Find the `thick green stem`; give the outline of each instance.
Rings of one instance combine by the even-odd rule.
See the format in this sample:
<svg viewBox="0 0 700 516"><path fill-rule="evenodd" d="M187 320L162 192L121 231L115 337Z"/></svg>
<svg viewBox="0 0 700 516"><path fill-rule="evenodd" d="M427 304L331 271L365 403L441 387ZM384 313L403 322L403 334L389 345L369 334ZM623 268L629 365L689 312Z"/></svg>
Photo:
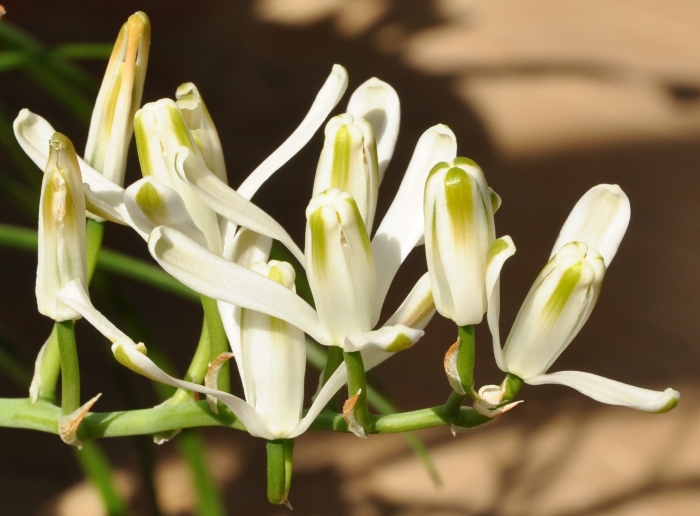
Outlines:
<svg viewBox="0 0 700 516"><path fill-rule="evenodd" d="M277 440L267 441L267 494L269 502L277 505L284 504L288 504L288 495L291 482L292 472L293 450L293 440L281 439Z"/></svg>
<svg viewBox="0 0 700 516"><path fill-rule="evenodd" d="M509 372L501 385L506 387L505 393L501 401L503 403L507 403L511 401L517 394L523 384L523 380L519 377Z"/></svg>
<svg viewBox="0 0 700 516"><path fill-rule="evenodd" d="M89 283L93 275L97 262L102 243L104 232L104 223L89 219L87 220L86 235L86 244L88 283Z"/></svg>
<svg viewBox="0 0 700 516"><path fill-rule="evenodd" d="M209 362L211 363L221 354L229 351L229 346L227 337L220 317L216 300L201 295L201 300L205 315L205 319L209 340ZM230 392L231 388L230 366L228 361L223 363L220 369L217 388L225 392Z"/></svg>
<svg viewBox="0 0 700 516"><path fill-rule="evenodd" d="M327 353L325 366L322 373L322 377L321 386L325 385L339 365L343 363L343 353L342 348L335 346L330 346ZM336 393L326 405L326 409L336 412L337 406L338 393Z"/></svg>
<svg viewBox="0 0 700 516"><path fill-rule="evenodd" d="M41 382L39 390L39 398L55 404L56 398L56 388L60 371L60 356L55 324L49 338L46 344L39 371Z"/></svg>
<svg viewBox="0 0 700 516"><path fill-rule="evenodd" d="M206 318L203 323L199 341L196 350L184 379L196 383L202 383L207 370L210 357L210 343ZM186 402L192 400L192 392L179 388L171 398L168 404L176 404Z"/></svg>
<svg viewBox="0 0 700 516"><path fill-rule="evenodd" d="M357 422L364 430L366 434L370 432L371 424L367 403L367 390L365 372L362 356L360 351L354 352L344 352L343 355L347 369L348 377L348 398L351 398L359 394L355 403L353 411Z"/></svg>
<svg viewBox="0 0 700 516"><path fill-rule="evenodd" d="M457 370L465 393L473 399L479 399L474 389L475 340L475 330L473 325L458 327L458 341Z"/></svg>
<svg viewBox="0 0 700 516"><path fill-rule="evenodd" d="M78 361L77 349L74 330L74 321L69 320L55 323L55 329L60 357L62 391L61 408L64 415L70 414L80 407L80 375Z"/></svg>

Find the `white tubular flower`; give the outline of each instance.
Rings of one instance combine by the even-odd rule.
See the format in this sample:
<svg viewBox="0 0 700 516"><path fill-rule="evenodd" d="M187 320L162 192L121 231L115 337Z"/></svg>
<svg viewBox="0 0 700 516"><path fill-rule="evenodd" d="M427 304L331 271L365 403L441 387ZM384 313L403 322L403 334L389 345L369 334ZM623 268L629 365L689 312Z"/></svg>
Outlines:
<svg viewBox="0 0 700 516"><path fill-rule="evenodd" d="M305 361L305 344L302 332L290 325L255 312L243 309L242 326L236 326L238 347L232 344L246 394L247 401L226 392L174 378L163 371L146 356L146 348L143 343L136 343L116 327L94 307L79 280L72 280L59 292L59 299L84 317L112 343L112 351L117 361L126 367L146 377L170 386L204 394L222 402L239 418L251 435L267 439L290 439L304 433L335 393L348 378L338 373L346 368L339 368L332 381L322 388L305 416L301 418ZM280 290L289 292L288 286L293 285L293 271L289 265L281 262L272 262L268 265L261 263L253 267L268 274L270 278L245 268L250 275L258 276L260 281L276 285ZM282 285L271 278L282 280Z"/></svg>
<svg viewBox="0 0 700 516"><path fill-rule="evenodd" d="M348 112L330 119L325 129L325 140L317 168L312 195L334 188L350 193L356 202L368 233L371 232L376 206L379 183L379 175L376 142L372 125L364 119L355 119Z"/></svg>
<svg viewBox="0 0 700 516"><path fill-rule="evenodd" d="M49 143L49 158L42 184L38 228L38 261L36 287L36 293L39 312L57 321L62 321L80 318L80 314L57 299L57 295L61 288L74 278L86 285L87 277L86 252L86 214L82 180L76 154L72 144L68 138L59 133L54 133Z"/></svg>
<svg viewBox="0 0 700 516"><path fill-rule="evenodd" d="M457 158L450 163L440 162L432 169L425 186L424 206L425 228L425 247L433 294L438 312L454 321L460 326L479 324L487 310L485 279L487 256L490 247L495 239L494 212L498 204L498 196L488 187L483 173L476 163L466 158Z"/></svg>
<svg viewBox="0 0 700 516"><path fill-rule="evenodd" d="M207 108L196 86L192 83L184 83L176 89L176 104L180 109L186 124L202 154L204 160L208 169L212 171L221 181L228 183L227 175L221 143L216 128Z"/></svg>
<svg viewBox="0 0 700 516"><path fill-rule="evenodd" d="M665 412L677 406L680 394L672 389L659 392L639 388L583 372L568 371L546 374L547 370L575 337L587 320L597 300L605 273L614 256L627 228L630 215L629 199L617 185L598 185L587 192L577 203L563 227L552 252L553 256L535 281L516 318L503 350L501 350L498 328L498 304L489 299L489 325L492 332L497 363L502 370L518 376L530 385L549 384L567 385L603 403L626 406L649 412Z"/></svg>
<svg viewBox="0 0 700 516"><path fill-rule="evenodd" d="M282 438L292 433L301 420L304 392L304 377L306 361L306 349L304 333L294 326L282 320L252 310L242 309L240 315L241 339L241 355L238 359L242 361L246 386L246 400L262 418L274 438ZM294 270L290 264L273 260L267 264L260 262L253 265L251 269L294 291Z"/></svg>
<svg viewBox="0 0 700 516"><path fill-rule="evenodd" d="M123 185L126 163L126 158L133 129L134 114L140 105L146 72L150 41L150 21L144 12L136 12L122 27L114 46L92 115L85 153L85 161L117 185Z"/></svg>
<svg viewBox="0 0 700 516"><path fill-rule="evenodd" d="M192 219L205 236L210 249L217 254L222 253L222 246L218 220L215 212L210 209L177 173L175 165L176 155L180 148L184 146L193 154L202 159L201 153L188 129L181 112L173 100L162 99L156 102L144 105L136 114L134 123L137 148L141 167L144 177L151 177L175 190L182 198Z"/></svg>
<svg viewBox="0 0 700 516"><path fill-rule="evenodd" d="M338 189L332 189L314 196L307 209L306 250L307 274L321 323L329 342L337 346L343 346L345 337L371 330L375 290L375 269L371 243L355 201L351 195Z"/></svg>

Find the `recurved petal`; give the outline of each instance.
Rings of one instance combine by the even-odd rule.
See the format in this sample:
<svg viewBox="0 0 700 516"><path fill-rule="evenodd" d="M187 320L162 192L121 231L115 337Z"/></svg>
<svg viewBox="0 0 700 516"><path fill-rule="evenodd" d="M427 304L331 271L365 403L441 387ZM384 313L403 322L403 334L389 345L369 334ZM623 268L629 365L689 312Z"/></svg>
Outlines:
<svg viewBox="0 0 700 516"><path fill-rule="evenodd" d="M666 412L672 409L677 405L680 398L679 392L669 388L662 392L645 389L626 384L589 373L577 371L563 371L549 374L540 374L524 381L531 385L556 384L568 386L602 403L624 406L645 412L660 413Z"/></svg>
<svg viewBox="0 0 700 516"><path fill-rule="evenodd" d="M421 330L429 323L436 311L432 293L429 274L426 272L418 281L399 308L389 319L386 323L386 326L402 325Z"/></svg>
<svg viewBox="0 0 700 516"><path fill-rule="evenodd" d="M512 239L507 235L496 240L490 247L487 259L486 276L486 290L488 301L487 322L491 333L496 363L501 370L505 371L503 351L501 346L499 325L500 315L500 274L505 261L512 256L516 250Z"/></svg>
<svg viewBox="0 0 700 516"><path fill-rule="evenodd" d="M578 201L563 226L551 253L550 258L556 254L561 247L571 242L585 242L590 249L595 249L603 256L606 268L610 265L625 234L630 218L630 205L628 197L618 185L601 184L592 188Z"/></svg>
<svg viewBox="0 0 700 516"><path fill-rule="evenodd" d="M296 326L321 343L326 343L325 335L320 326L316 312L297 295L272 280L220 257L201 246L176 229L165 226L153 230L149 239L149 249L151 254L166 271L184 284L196 291L207 296L224 302L264 313L286 321Z"/></svg>
<svg viewBox="0 0 700 516"><path fill-rule="evenodd" d="M377 143L377 151L379 167L379 178L380 182L392 157L398 135L400 123L400 102L396 91L387 83L375 77L368 80L355 90L350 99L347 110L355 118L365 118L373 127Z"/></svg>
<svg viewBox="0 0 700 516"><path fill-rule="evenodd" d="M428 174L435 164L442 161L450 161L455 158L457 149L456 139L453 132L446 125L437 125L425 131L419 140L399 189L387 213L378 228L372 243L376 264L377 282L374 323L378 320L382 306L390 285L400 265L424 235L423 215L423 199L425 182Z"/></svg>
<svg viewBox="0 0 700 516"><path fill-rule="evenodd" d="M147 235L156 227L163 225L171 226L178 229L201 245L206 247L207 243L204 235L191 218L182 199L176 191L151 177L145 177L126 188L125 205L134 224L138 231Z"/></svg>
<svg viewBox="0 0 700 516"><path fill-rule="evenodd" d="M13 123L14 131L17 141L25 152L40 169L44 172L49 156L49 147L48 143L55 132L54 128L43 118L26 109L22 109ZM124 216L123 203L124 189L112 182L86 163L82 158L78 157L78 162L83 182L88 184L92 193L114 209L119 216ZM127 220L120 223L128 224Z"/></svg>
<svg viewBox="0 0 700 516"><path fill-rule="evenodd" d="M348 78L347 71L341 66L336 64L320 91L306 116L297 128L278 149L277 149L248 176L236 191L245 198L250 200L264 182L301 149L305 146L337 104L347 88Z"/></svg>
<svg viewBox="0 0 700 516"><path fill-rule="evenodd" d="M187 182L207 206L215 212L238 225L242 226L261 234L280 241L290 250L301 264L305 263L304 255L283 227L264 211L229 187L207 168L203 161L192 153L185 147L180 147L176 159L176 169L183 181Z"/></svg>
<svg viewBox="0 0 700 516"><path fill-rule="evenodd" d="M421 330L415 329L400 325L394 326L385 326L377 330L372 331L346 337L345 342L343 347L346 352L352 352L361 350L370 347L375 347L387 352L394 353L407 349L413 346L425 333Z"/></svg>

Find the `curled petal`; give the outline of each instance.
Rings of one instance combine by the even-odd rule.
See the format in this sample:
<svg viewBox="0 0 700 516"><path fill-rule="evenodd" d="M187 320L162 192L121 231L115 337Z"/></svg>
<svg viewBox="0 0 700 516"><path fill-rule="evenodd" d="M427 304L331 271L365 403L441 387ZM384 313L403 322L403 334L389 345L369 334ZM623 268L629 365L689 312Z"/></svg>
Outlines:
<svg viewBox="0 0 700 516"><path fill-rule="evenodd" d="M637 410L654 413L661 413L666 412L676 407L680 398L679 392L669 388L662 392L645 389L629 385L589 373L576 371L563 371L555 373L541 374L524 381L531 385L556 384L568 386L602 403L624 406Z"/></svg>
<svg viewBox="0 0 700 516"><path fill-rule="evenodd" d="M125 205L134 226L140 234L146 235L146 240L154 228L163 225L174 226L204 247L208 244L204 235L191 218L183 200L175 190L161 183L153 177L145 177L127 188L125 194Z"/></svg>
<svg viewBox="0 0 700 516"><path fill-rule="evenodd" d="M316 312L298 296L281 285L255 272L228 261L207 250L176 229L163 226L154 230L149 239L149 249L151 254L168 273L200 294L241 307L261 312L286 321L298 327L320 343L325 343L325 334L321 329Z"/></svg>
<svg viewBox="0 0 700 516"><path fill-rule="evenodd" d="M429 274L425 273L418 281L399 308L389 319L386 323L386 326L402 325L417 329L421 329L425 328L432 318L436 311L431 288Z"/></svg>
<svg viewBox="0 0 700 516"><path fill-rule="evenodd" d="M337 104L347 88L348 78L347 71L341 66L336 64L317 96L305 118L288 139L252 172L236 191L246 199L250 200L260 187L273 174L302 148L304 147L319 128L332 110Z"/></svg>
<svg viewBox="0 0 700 516"><path fill-rule="evenodd" d="M13 127L16 139L29 158L43 171L46 167L49 156L49 150L48 143L55 132L54 128L43 118L31 112L27 109L22 109L13 123ZM86 163L82 158L78 157L78 162L83 182L87 183L92 193L114 209L119 216L124 216L123 201L124 189L108 179ZM127 220L120 223L127 224Z"/></svg>
<svg viewBox="0 0 700 516"><path fill-rule="evenodd" d="M423 133L418 142L408 168L393 202L378 228L372 242L373 249L377 264L376 270L377 278L376 300L374 308L374 322L378 321L383 303L392 281L401 264L424 235L423 215L422 211L425 181L430 171L435 164L442 161L450 161L455 158L457 149L456 139L453 132L446 125L436 125Z"/></svg>
<svg viewBox="0 0 700 516"><path fill-rule="evenodd" d="M286 246L303 265L305 256L281 225L265 212L254 204L229 187L207 168L204 162L185 147L180 147L177 154L175 167L182 180L189 184L203 202L211 209L227 219L239 225L278 240Z"/></svg>
<svg viewBox="0 0 700 516"><path fill-rule="evenodd" d="M361 350L368 347L375 347L391 353L395 353L411 347L424 335L424 331L411 328L401 325L395 326L385 326L377 330L364 333L357 335L351 335L345 338L345 342L343 347L346 352L352 352Z"/></svg>
<svg viewBox="0 0 700 516"><path fill-rule="evenodd" d="M587 244L590 249L597 250L603 257L607 269L615 255L628 226L630 218L630 206L629 199L618 185L601 184L590 189L576 204L563 226L551 253L550 258L556 254L561 247L571 242L582 242Z"/></svg>
<svg viewBox="0 0 700 516"><path fill-rule="evenodd" d="M500 340L500 331L499 327L500 313L500 274L505 261L512 256L516 250L512 240L509 236L505 236L498 239L492 244L487 258L486 277L486 291L488 299L488 303L487 320L492 339L496 364L501 370L505 371L504 358Z"/></svg>

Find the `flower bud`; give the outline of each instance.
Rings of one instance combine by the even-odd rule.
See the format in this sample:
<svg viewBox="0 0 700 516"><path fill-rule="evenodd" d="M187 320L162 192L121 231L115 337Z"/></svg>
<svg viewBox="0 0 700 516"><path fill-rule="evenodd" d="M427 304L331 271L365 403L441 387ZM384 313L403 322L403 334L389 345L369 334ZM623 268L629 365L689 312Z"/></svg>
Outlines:
<svg viewBox="0 0 700 516"><path fill-rule="evenodd" d="M80 314L57 299L57 294L66 283L77 278L86 286L87 275L86 256L86 212L82 181L76 153L70 139L59 133L55 133L49 143L50 147L49 157L42 184L38 229L38 259L36 293L39 312L57 321L80 318Z"/></svg>
<svg viewBox="0 0 700 516"><path fill-rule="evenodd" d="M470 325L479 323L487 309L485 278L488 251L495 239L494 214L500 199L488 186L481 170L476 163L466 158L457 157L451 163L441 162L434 166L426 180L424 199L425 244L428 267L436 308L442 315L453 320L460 326Z"/></svg>
<svg viewBox="0 0 700 516"><path fill-rule="evenodd" d="M371 330L376 284L374 259L370 241L357 205L351 194L332 188L313 197L306 211L307 221L305 254L307 263L307 274L321 324L331 345L343 346L346 336L365 332Z"/></svg>
<svg viewBox="0 0 700 516"><path fill-rule="evenodd" d="M599 295L606 269L602 256L597 250L589 249L586 243L574 242L563 246L546 265L534 283L521 307L504 347L504 361L506 370L526 380L536 375L546 372L559 355L563 352L585 323L593 309Z"/></svg>
<svg viewBox="0 0 700 516"><path fill-rule="evenodd" d="M367 232L371 233L376 206L379 183L379 169L374 131L370 123L361 118L354 119L352 115L345 113L332 118L326 126L324 146L318 163L313 190L314 195L334 187L351 194L356 202Z"/></svg>
<svg viewBox="0 0 700 516"><path fill-rule="evenodd" d="M201 158L201 154L186 124L182 114L175 102L169 99L162 99L156 102L146 104L136 113L134 124L139 160L144 177L151 176L161 183L174 189L183 200L188 213L198 228L205 236L209 249L218 255L221 251L221 239L217 215L199 197L186 182L181 179L176 170L175 163L177 153L183 145L194 155Z"/></svg>
<svg viewBox="0 0 700 516"><path fill-rule="evenodd" d="M224 159L221 143L215 125L197 88L193 83L185 83L178 87L176 94L176 104L180 109L185 122L201 152L206 165L220 180L228 184L227 174Z"/></svg>
<svg viewBox="0 0 700 516"><path fill-rule="evenodd" d="M150 21L144 12L137 12L131 16L121 29L114 46L92 115L85 154L85 161L117 185L123 185L126 163L126 158L133 129L134 114L140 106L147 65L150 41Z"/></svg>
<svg viewBox="0 0 700 516"><path fill-rule="evenodd" d="M241 330L241 356L247 401L263 419L271 433L276 437L286 437L296 428L301 419L304 391L304 378L306 359L305 336L300 329L284 321L253 310L242 309L240 322ZM260 262L253 265L251 269L281 284L290 290L295 291L294 283L295 277L294 269L289 263L272 260L268 263Z"/></svg>

